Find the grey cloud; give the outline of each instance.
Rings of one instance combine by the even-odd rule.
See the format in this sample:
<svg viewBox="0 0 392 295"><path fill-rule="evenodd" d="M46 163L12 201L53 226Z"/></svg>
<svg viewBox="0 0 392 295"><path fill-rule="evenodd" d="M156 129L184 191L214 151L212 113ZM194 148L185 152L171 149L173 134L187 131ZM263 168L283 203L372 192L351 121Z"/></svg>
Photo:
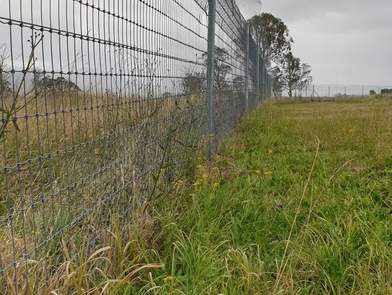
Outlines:
<svg viewBox="0 0 392 295"><path fill-rule="evenodd" d="M313 66L315 83L370 84L388 84L392 86L392 60L391 56L392 42L392 0L327 0L263 0L262 11L270 12L284 20L287 24L295 40L295 53ZM255 0L238 0L239 5L243 12L248 17L260 11L260 7Z"/></svg>

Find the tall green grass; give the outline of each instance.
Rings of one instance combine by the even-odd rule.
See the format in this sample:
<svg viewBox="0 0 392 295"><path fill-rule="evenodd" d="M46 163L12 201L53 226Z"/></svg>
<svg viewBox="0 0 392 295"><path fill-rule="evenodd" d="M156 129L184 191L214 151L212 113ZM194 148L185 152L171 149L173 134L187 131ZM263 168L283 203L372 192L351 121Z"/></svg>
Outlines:
<svg viewBox="0 0 392 295"><path fill-rule="evenodd" d="M99 231L100 242L95 251L89 250L89 240L77 235L71 240L66 241L60 238L54 249L63 260L51 277L33 276L30 281L45 282L39 292L46 294L276 294L392 294L392 150L392 101L387 99L313 103L266 103L244 119L238 129L223 142L215 159L207 164L195 156L198 165L192 169L192 160L186 175L174 175L171 190L157 193L152 203L138 207L126 218L114 211L110 215L110 229ZM38 291L31 287L30 294Z"/></svg>
<svg viewBox="0 0 392 295"><path fill-rule="evenodd" d="M392 294L392 120L392 101L384 99L343 102L281 104L267 103L244 120L237 132L225 141L213 163L199 164L196 180L176 183L178 190L169 197L156 200L155 215L161 226L158 255L150 258L161 263L165 266L146 275L144 284L127 294L146 293L159 294Z"/></svg>

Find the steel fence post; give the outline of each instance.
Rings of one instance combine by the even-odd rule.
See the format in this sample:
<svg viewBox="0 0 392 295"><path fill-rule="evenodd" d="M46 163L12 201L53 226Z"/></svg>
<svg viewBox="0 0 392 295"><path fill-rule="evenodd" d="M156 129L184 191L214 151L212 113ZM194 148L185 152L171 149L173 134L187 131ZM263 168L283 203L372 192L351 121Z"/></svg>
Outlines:
<svg viewBox="0 0 392 295"><path fill-rule="evenodd" d="M264 88L265 88L263 92L264 92L264 99L266 99L268 95L268 77L266 76L266 72L264 75Z"/></svg>
<svg viewBox="0 0 392 295"><path fill-rule="evenodd" d="M269 75L268 78L268 98L271 98L271 79Z"/></svg>
<svg viewBox="0 0 392 295"><path fill-rule="evenodd" d="M265 80L264 78L265 82L265 89L264 94L265 92L264 98L267 99L268 97L268 76L266 71L265 76Z"/></svg>
<svg viewBox="0 0 392 295"><path fill-rule="evenodd" d="M261 76L260 79L261 83L260 87L261 91L261 101L265 100L264 99L265 83L264 78L265 74L264 59L261 59L261 67L260 72Z"/></svg>
<svg viewBox="0 0 392 295"><path fill-rule="evenodd" d="M257 46L256 51L256 85L256 98L258 102L260 99L260 51L259 46Z"/></svg>
<svg viewBox="0 0 392 295"><path fill-rule="evenodd" d="M249 44L250 40L249 41L250 33L249 25L250 24L246 23L246 39L245 37L246 43L246 47L245 66L245 110L248 111L249 109L249 54L250 48Z"/></svg>
<svg viewBox="0 0 392 295"><path fill-rule="evenodd" d="M260 76L261 85L260 83L261 94L260 92L261 96L261 101L265 100L264 99L264 87L265 89L264 80L264 59L261 59L261 63Z"/></svg>
<svg viewBox="0 0 392 295"><path fill-rule="evenodd" d="M268 72L266 69L266 98L269 98L269 83Z"/></svg>
<svg viewBox="0 0 392 295"><path fill-rule="evenodd" d="M267 95L267 74L266 67L264 59L263 60L263 83L262 87L263 91L263 100L265 100Z"/></svg>
<svg viewBox="0 0 392 295"><path fill-rule="evenodd" d="M269 98L273 97L272 96L272 89L271 76L270 75L268 80L269 82L269 86L268 84L269 88L268 86L269 92Z"/></svg>
<svg viewBox="0 0 392 295"><path fill-rule="evenodd" d="M212 159L215 137L214 111L214 86L215 56L215 34L216 12L216 0L209 0L208 27L208 53L207 68L207 102L208 124L208 160Z"/></svg>
<svg viewBox="0 0 392 295"><path fill-rule="evenodd" d="M265 92L264 90L265 94L265 99L269 98L268 97L268 77L266 73L265 78Z"/></svg>

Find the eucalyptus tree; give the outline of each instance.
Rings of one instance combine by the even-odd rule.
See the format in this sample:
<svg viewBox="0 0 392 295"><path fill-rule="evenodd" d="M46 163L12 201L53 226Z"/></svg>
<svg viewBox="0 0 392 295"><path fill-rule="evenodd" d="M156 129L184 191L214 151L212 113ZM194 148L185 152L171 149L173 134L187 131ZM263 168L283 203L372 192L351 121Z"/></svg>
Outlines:
<svg viewBox="0 0 392 295"><path fill-rule="evenodd" d="M286 24L280 19L269 13L261 13L261 14L253 16L249 21L250 30L256 40L258 46L259 46L263 60L270 61L276 64L279 64L284 56L286 54L291 51L291 46L294 41L290 35L289 30Z"/></svg>

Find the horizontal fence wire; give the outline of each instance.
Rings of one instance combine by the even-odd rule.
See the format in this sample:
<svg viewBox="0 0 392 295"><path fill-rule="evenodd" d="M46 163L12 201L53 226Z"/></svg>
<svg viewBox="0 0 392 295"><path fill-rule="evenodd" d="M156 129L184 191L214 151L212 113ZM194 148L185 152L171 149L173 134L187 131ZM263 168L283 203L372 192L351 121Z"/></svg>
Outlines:
<svg viewBox="0 0 392 295"><path fill-rule="evenodd" d="M245 97L247 92L249 108L254 108L261 99L271 95L265 63L259 56L254 38L247 33L247 24L234 0L217 0L214 74L214 112L215 130L208 130L206 94L208 23L208 0L168 0L164 1L142 0L3 0L0 15L0 105L1 115L0 138L0 241L0 283L4 293L21 293L28 288L38 292L48 279L64 261L61 249L64 243L74 244L78 236L87 241L86 252L91 253L101 245L101 236L111 228L111 214L117 213L125 223L134 209L139 207L159 193L168 192L174 180L182 175L198 153L205 153L207 138L213 134L217 142L234 128L246 109Z"/></svg>

